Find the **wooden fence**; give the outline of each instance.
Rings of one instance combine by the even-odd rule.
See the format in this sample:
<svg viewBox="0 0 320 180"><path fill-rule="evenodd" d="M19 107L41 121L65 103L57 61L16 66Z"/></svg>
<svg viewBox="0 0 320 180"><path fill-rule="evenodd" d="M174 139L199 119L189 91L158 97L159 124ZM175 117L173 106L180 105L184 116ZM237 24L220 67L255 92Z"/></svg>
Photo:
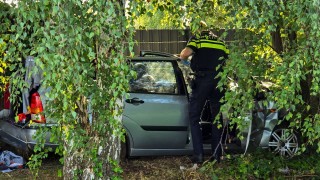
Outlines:
<svg viewBox="0 0 320 180"><path fill-rule="evenodd" d="M133 50L134 50L135 54L140 54L138 53L142 50L147 50L164 52L174 54L179 54L181 51L186 45L191 36L191 32L187 29L183 30L184 29L178 29L176 30L137 30L134 38L136 42L136 43ZM229 31L227 37L224 39L226 42L231 41L235 38L233 36L234 32L233 31ZM219 30L221 31L215 31L214 33L219 36L225 31L223 30Z"/></svg>

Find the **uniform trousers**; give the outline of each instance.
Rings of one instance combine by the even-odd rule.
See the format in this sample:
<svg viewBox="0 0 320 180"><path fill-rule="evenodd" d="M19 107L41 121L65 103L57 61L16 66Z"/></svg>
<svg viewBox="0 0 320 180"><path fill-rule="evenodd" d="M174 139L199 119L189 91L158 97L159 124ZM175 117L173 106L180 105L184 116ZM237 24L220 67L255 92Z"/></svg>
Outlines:
<svg viewBox="0 0 320 180"><path fill-rule="evenodd" d="M206 101L209 100L212 120L213 121L215 117L219 114L220 107L221 105L220 100L224 94L217 89L217 84L220 79L215 79L216 73L212 72L201 72L196 75L192 85L192 92L190 97L189 112L190 123L192 138L194 153L196 156L204 154L203 149L203 142L202 133L200 124L200 119L201 113ZM212 123L212 155L215 157L220 157L222 152L221 145L221 139L222 129L217 127L218 123ZM223 118L219 115L220 120Z"/></svg>

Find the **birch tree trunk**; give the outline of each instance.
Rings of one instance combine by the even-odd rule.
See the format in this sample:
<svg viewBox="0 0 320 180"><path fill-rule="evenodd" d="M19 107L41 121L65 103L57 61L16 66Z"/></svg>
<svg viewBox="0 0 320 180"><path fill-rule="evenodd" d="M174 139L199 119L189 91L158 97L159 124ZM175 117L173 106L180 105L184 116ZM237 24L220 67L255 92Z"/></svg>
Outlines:
<svg viewBox="0 0 320 180"><path fill-rule="evenodd" d="M114 134L114 131L106 131L105 135L98 132L92 131L92 124L86 119L90 118L95 119L95 114L89 114L91 110L86 108L88 106L87 99L83 97L80 101L77 102L78 106L78 114L82 115L83 119L77 128L77 129L81 129L85 130L81 133L81 131L70 131L66 130L65 134L70 134L70 138L66 137L64 143L65 154L64 155L64 168L63 166L64 179L79 179L83 180L98 179L110 179L113 177L118 175L116 170L118 167L118 163L120 160L120 147L121 141L120 136ZM121 123L122 115L112 117L117 121L116 127L104 127L107 129L117 129L121 128ZM120 108L122 108L123 104L122 100L118 99L114 111L119 113ZM84 136L83 132L88 137L82 146L78 144L75 146L76 143L83 143L76 138ZM97 177L97 173L99 176L101 177ZM99 171L98 173L95 171ZM79 147L81 148L74 148Z"/></svg>

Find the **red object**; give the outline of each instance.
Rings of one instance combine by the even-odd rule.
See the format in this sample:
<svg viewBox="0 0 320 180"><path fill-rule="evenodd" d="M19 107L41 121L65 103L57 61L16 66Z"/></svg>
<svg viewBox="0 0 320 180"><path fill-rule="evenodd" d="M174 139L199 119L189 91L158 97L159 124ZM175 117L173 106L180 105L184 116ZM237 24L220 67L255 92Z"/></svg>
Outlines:
<svg viewBox="0 0 320 180"><path fill-rule="evenodd" d="M19 115L18 113L18 118L19 122L24 122L26 118L26 115L24 113L20 113Z"/></svg>
<svg viewBox="0 0 320 180"><path fill-rule="evenodd" d="M34 92L36 93L33 93L31 97L30 112L34 114L37 114L43 111L42 103L40 97L39 93L38 92Z"/></svg>
<svg viewBox="0 0 320 180"><path fill-rule="evenodd" d="M37 92L36 92L31 95L30 111L31 115L31 120L38 123L46 123L46 120L43 114L40 114L43 112L43 108L42 103L40 98L40 94Z"/></svg>
<svg viewBox="0 0 320 180"><path fill-rule="evenodd" d="M4 109L10 109L10 103L9 99L10 95L9 88L9 84L7 84L6 87L4 94Z"/></svg>

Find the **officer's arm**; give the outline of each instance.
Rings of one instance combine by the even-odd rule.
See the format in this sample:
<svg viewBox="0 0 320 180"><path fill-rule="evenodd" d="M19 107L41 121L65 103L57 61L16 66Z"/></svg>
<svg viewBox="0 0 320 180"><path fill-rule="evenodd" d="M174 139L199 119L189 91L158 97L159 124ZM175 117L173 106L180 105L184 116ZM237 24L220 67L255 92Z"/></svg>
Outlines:
<svg viewBox="0 0 320 180"><path fill-rule="evenodd" d="M191 56L193 54L193 50L191 48L187 47L186 47L181 51L180 55L180 59L185 60L187 60L189 56Z"/></svg>

